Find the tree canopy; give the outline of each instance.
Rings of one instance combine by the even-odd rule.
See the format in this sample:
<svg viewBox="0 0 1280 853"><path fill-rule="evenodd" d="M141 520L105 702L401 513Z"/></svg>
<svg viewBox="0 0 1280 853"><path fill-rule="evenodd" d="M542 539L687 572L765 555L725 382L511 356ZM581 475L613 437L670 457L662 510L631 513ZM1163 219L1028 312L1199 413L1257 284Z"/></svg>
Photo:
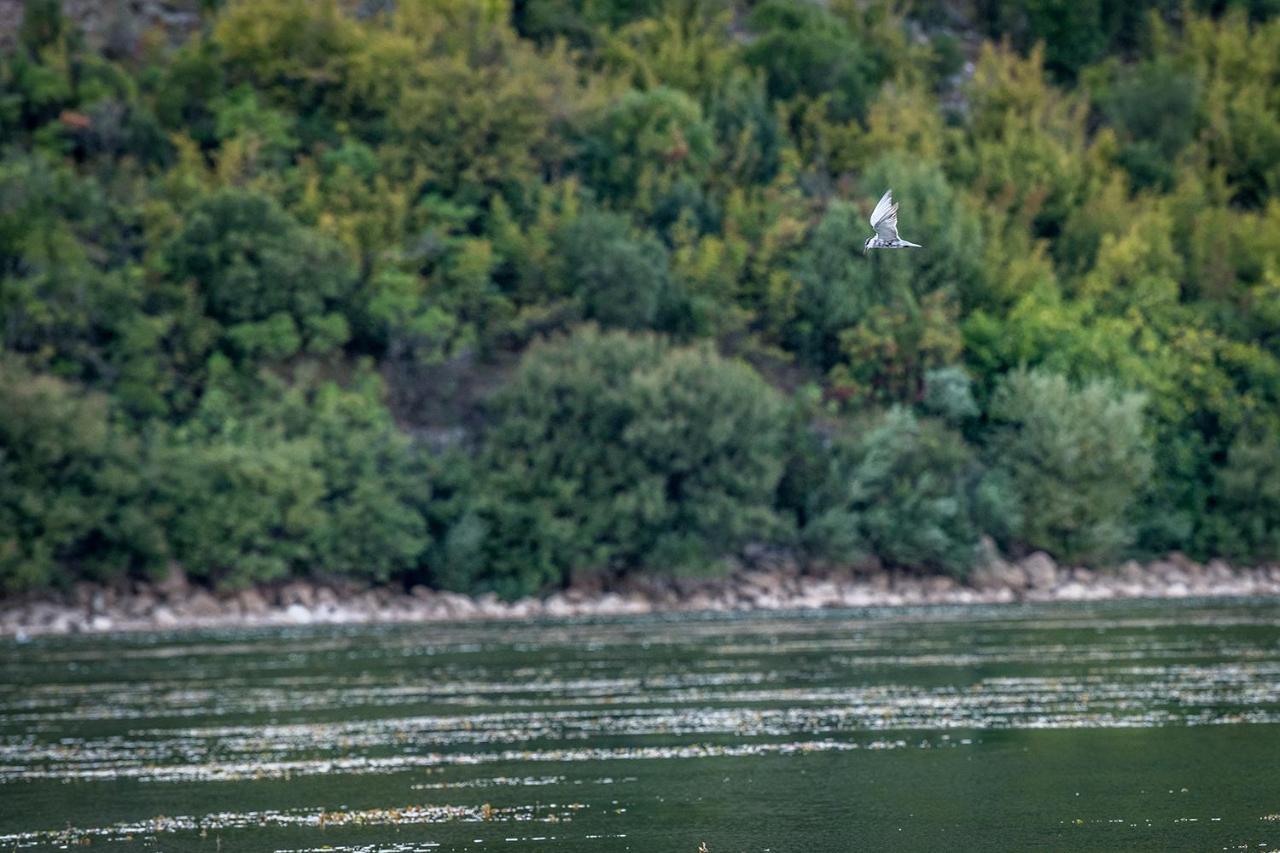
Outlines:
<svg viewBox="0 0 1280 853"><path fill-rule="evenodd" d="M1274 2L837 0L483 0L213 0L188 33L143 24L86 31L53 0L30 0L0 59L0 581L8 591L146 574L174 562L217 585L319 572L525 595L592 573L714 573L752 543L789 547L823 560L877 560L912 570L966 573L985 532L1012 554L1033 549L1096 565L1171 551L1260 562L1280 558L1280 21ZM887 187L901 203L902 232L924 250L862 254L869 209Z"/></svg>

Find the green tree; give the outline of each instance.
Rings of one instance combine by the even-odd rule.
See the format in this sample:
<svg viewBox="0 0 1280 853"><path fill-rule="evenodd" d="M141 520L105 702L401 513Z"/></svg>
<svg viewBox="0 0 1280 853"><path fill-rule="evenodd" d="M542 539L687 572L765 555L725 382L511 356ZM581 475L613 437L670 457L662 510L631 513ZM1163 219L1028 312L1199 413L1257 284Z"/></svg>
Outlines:
<svg viewBox="0 0 1280 853"><path fill-rule="evenodd" d="M1232 444L1226 463L1217 472L1216 494L1217 512L1222 521L1222 539L1217 545L1220 553L1226 557L1259 562L1273 562L1280 557L1280 441L1274 433L1261 436L1242 433Z"/></svg>
<svg viewBox="0 0 1280 853"><path fill-rule="evenodd" d="M595 0L528 0L514 5L513 17L521 35L545 42L557 37L562 37L579 46L592 45L599 31L617 27L635 18L650 16L661 10L664 0L640 0L626 3L602 2Z"/></svg>
<svg viewBox="0 0 1280 853"><path fill-rule="evenodd" d="M587 212L566 227L557 240L569 290L581 304L584 317L605 326L636 330L649 328L668 329L680 322L681 295L672 279L669 254L665 246L651 234L636 231L622 215Z"/></svg>
<svg viewBox="0 0 1280 853"><path fill-rule="evenodd" d="M432 493L427 469L407 438L396 428L381 400L383 387L377 379L365 373L349 389L302 375L289 387L269 375L250 383L216 363L211 386L191 420L175 434L164 454L166 504L173 506L174 554L194 574L219 583L237 584L297 574L330 574L383 580L415 570L429 542L423 513Z"/></svg>
<svg viewBox="0 0 1280 853"><path fill-rule="evenodd" d="M0 356L0 588L13 591L56 584L64 586L83 577L108 579L156 564L166 553L165 535L148 508L147 468L139 442L112 425L108 400L47 375L32 374L11 358Z"/></svg>
<svg viewBox="0 0 1280 853"><path fill-rule="evenodd" d="M1132 509L1150 474L1152 462L1143 422L1143 396L1119 391L1111 382L1095 381L1078 388L1058 374L1017 371L1006 376L993 397L988 414L994 425L989 448L993 467L1006 475L1021 507L1021 522L1013 530L1014 539L1024 546L1046 550L1066 561L1103 561L1115 558L1133 539Z"/></svg>
<svg viewBox="0 0 1280 853"><path fill-rule="evenodd" d="M665 87L659 87L649 91L628 91L606 109L587 131L581 144L581 170L585 183L610 202L631 204L645 213L651 213L665 203L671 204L671 196L698 186L707 175L713 156L713 134L697 102L683 92Z"/></svg>
<svg viewBox="0 0 1280 853"><path fill-rule="evenodd" d="M979 489L983 474L975 453L959 435L936 420L918 418L905 408L894 407L858 434L843 439L831 453L831 505L813 518L803 531L808 546L827 558L854 562L872 555L891 565L926 571L940 571L963 577L975 561L980 531L978 523L988 493Z"/></svg>
<svg viewBox="0 0 1280 853"><path fill-rule="evenodd" d="M749 64L765 71L770 97L784 101L802 95L812 98L828 97L833 119L846 120L862 114L879 74L871 52L841 19L821 5L797 0L766 0L751 11L749 23L756 36L743 55Z"/></svg>
<svg viewBox="0 0 1280 853"><path fill-rule="evenodd" d="M1117 79L1097 95L1102 110L1112 125L1120 129L1126 144L1118 158L1137 187L1158 186L1166 190L1172 187L1175 175L1173 166L1178 157L1194 138L1200 106L1200 84L1193 75L1166 62L1146 62L1118 73Z"/></svg>
<svg viewBox="0 0 1280 853"><path fill-rule="evenodd" d="M221 190L197 201L188 214L185 225L166 248L165 259L170 277L177 283L194 282L206 315L223 325L225 346L237 356L251 360L286 358L304 349L322 354L346 342L350 330L343 310L354 285L354 270L342 247L299 224L270 199L256 193L237 190Z"/></svg>
<svg viewBox="0 0 1280 853"><path fill-rule="evenodd" d="M229 587L277 579L306 571L313 557L319 556L309 546L308 533L321 527L326 520L318 508L323 488L320 474L312 465L312 449L307 442L280 438L194 439L179 430L169 446L157 452L160 470L158 489L164 504L174 556L191 576Z"/></svg>
<svg viewBox="0 0 1280 853"><path fill-rule="evenodd" d="M637 568L678 573L706 571L737 546L766 535L776 520L771 501L781 472L782 410L776 395L747 366L720 358L706 348L674 349L655 337L599 332L588 326L570 337L535 345L495 404L495 425L485 438L470 511L460 513L462 528L448 532L444 578L513 597L565 582L571 572Z"/></svg>

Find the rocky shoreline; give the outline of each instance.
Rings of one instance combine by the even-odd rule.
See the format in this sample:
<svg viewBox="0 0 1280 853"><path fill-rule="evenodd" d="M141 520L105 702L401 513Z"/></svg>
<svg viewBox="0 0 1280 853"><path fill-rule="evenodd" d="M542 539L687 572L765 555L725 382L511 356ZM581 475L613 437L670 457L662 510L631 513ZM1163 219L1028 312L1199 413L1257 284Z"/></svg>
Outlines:
<svg viewBox="0 0 1280 853"><path fill-rule="evenodd" d="M78 584L68 593L0 599L0 635L22 639L39 635L321 624L406 623L484 619L499 620L627 615L660 612L713 612L933 605L1158 598L1280 596L1280 565L1240 568L1215 559L1203 565L1177 554L1144 565L1132 561L1108 572L1060 565L1039 551L1013 563L993 557L964 584L943 576L921 576L883 571L801 571L792 561L765 562L713 581L627 579L613 586L575 587L540 598L505 602L492 595L470 596L421 587L363 586L347 581L299 580L221 592L190 583L179 570L160 581L110 585Z"/></svg>

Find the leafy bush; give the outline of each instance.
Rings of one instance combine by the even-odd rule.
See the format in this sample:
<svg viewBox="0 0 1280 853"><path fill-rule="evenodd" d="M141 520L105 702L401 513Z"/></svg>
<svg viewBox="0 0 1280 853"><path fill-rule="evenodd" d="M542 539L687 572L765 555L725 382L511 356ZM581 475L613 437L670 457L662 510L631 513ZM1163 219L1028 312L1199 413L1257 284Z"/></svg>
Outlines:
<svg viewBox="0 0 1280 853"><path fill-rule="evenodd" d="M370 112L368 138L381 144L382 168L396 184L405 183L417 194L436 195L463 206L484 206L498 196L516 208L547 176L561 174L574 157L574 141L590 116L595 114L601 99L562 50L541 52L516 37L498 6L490 3L439 3L405 12L394 19L398 25L392 35L380 34L355 64L344 95L347 109L356 113Z"/></svg>
<svg viewBox="0 0 1280 853"><path fill-rule="evenodd" d="M786 101L802 94L811 98L830 97L833 118L846 120L863 112L878 71L870 51L850 30L846 23L822 6L802 0L766 0L752 10L748 23L757 36L744 53L747 62L765 72L770 97Z"/></svg>
<svg viewBox="0 0 1280 853"><path fill-rule="evenodd" d="M380 402L381 384L367 376L353 389L304 379L290 388L264 376L268 395L250 385L250 399L241 398L234 379L217 369L213 387L190 422L178 431L161 454L164 504L170 508L174 555L196 576L233 585L303 573L344 575L382 580L414 570L428 544L423 509L432 494L425 467Z"/></svg>
<svg viewBox="0 0 1280 853"><path fill-rule="evenodd" d="M1144 27L1144 11L1177 12L1178 4L1169 0L1141 3L1106 3L1101 0L981 0L978 10L991 35L1011 37L1021 49L1029 49L1038 41L1046 44L1046 66L1062 79L1072 80L1084 66L1099 59L1112 44L1131 47L1137 43Z"/></svg>
<svg viewBox="0 0 1280 853"><path fill-rule="evenodd" d="M747 366L720 358L707 348L675 349L655 337L600 332L588 327L567 338L535 345L494 404L495 424L484 441L471 508L449 534L440 579L516 596L563 583L572 571L640 567L659 572L703 572L742 543L765 536L776 521L771 501L781 470L782 409L775 393Z"/></svg>
<svg viewBox="0 0 1280 853"><path fill-rule="evenodd" d="M166 258L170 275L179 282L194 281L207 314L225 327L230 351L248 358L281 359L304 349L323 353L346 342L349 331L341 309L353 286L354 271L341 247L296 222L271 199L255 193L236 190L221 190L199 200L190 211L184 228L167 247Z"/></svg>
<svg viewBox="0 0 1280 853"><path fill-rule="evenodd" d="M303 441L261 439L254 443L232 440L193 442L179 434L176 445L157 453L161 464L160 493L170 517L167 526L175 556L191 576L230 586L282 578L293 572L305 573L314 554L306 538L327 520L318 510L323 488L319 473L312 466L312 449Z"/></svg>
<svg viewBox="0 0 1280 853"><path fill-rule="evenodd" d="M280 419L286 434L304 436L317 446L313 466L321 475L324 491L320 504L325 521L308 535L315 553L311 567L313 571L383 580L416 569L429 540L421 512L432 496L430 472L417 449L397 427L382 402L383 386L374 376L365 375L349 389L330 383L296 385L283 395Z"/></svg>
<svg viewBox="0 0 1280 853"><path fill-rule="evenodd" d="M33 363L64 376L97 382L110 375L118 354L112 346L142 311L142 292L139 269L133 264L137 241L124 234L137 225L132 215L112 206L95 180L78 175L73 169L38 155L10 158L0 163L0 347L25 354Z"/></svg>
<svg viewBox="0 0 1280 853"><path fill-rule="evenodd" d="M863 228L865 219L857 208L845 202L835 202L828 209L814 230L805 249L797 258L794 274L798 283L793 319L787 331L786 344L810 364L825 370L836 364L839 358L838 338L840 331L851 325L874 304L875 295L870 286L867 264L861 253L866 234Z"/></svg>
<svg viewBox="0 0 1280 853"><path fill-rule="evenodd" d="M967 372L961 367L955 365L929 370L925 376L922 406L928 412L951 424L961 423L967 419L975 417L980 413L973 394L973 383Z"/></svg>
<svg viewBox="0 0 1280 853"><path fill-rule="evenodd" d="M1137 187L1157 186L1167 189L1172 187L1175 175L1173 166L1179 154L1192 142L1196 129L1200 92L1199 84L1194 75L1162 63L1148 62L1126 71L1099 96L1100 106L1110 122L1122 131L1126 144L1119 158Z"/></svg>
<svg viewBox="0 0 1280 853"><path fill-rule="evenodd" d="M32 374L10 358L0 358L0 589L11 591L56 584L64 585L83 576L110 579L155 564L165 554L164 535L147 508L147 470L139 444L112 426L108 401L102 396L84 393L51 376Z"/></svg>
<svg viewBox="0 0 1280 853"><path fill-rule="evenodd" d="M1103 561L1116 558L1133 539L1131 511L1151 472L1152 460L1142 418L1144 400L1141 395L1122 392L1109 382L1095 381L1078 388L1058 374L1019 371L1009 374L997 389L988 413L994 425L989 448L993 467L1007 477L1021 507L1021 522L1012 529L1014 539L1025 546L1042 549L1068 561Z"/></svg>
<svg viewBox="0 0 1280 853"><path fill-rule="evenodd" d="M832 472L835 501L805 527L804 536L810 547L830 559L856 561L871 555L893 565L965 576L975 560L980 532L977 522L981 502L990 498L978 489L983 474L973 451L958 434L935 420L919 419L905 408L893 408L859 435L843 440L835 451Z"/></svg>
<svg viewBox="0 0 1280 853"><path fill-rule="evenodd" d="M673 298L668 252L661 242L647 234L636 234L627 219L621 215L601 212L584 214L564 229L557 240L570 290L581 303L584 316L604 326L636 330L656 327L663 310Z"/></svg>
<svg viewBox="0 0 1280 853"><path fill-rule="evenodd" d="M711 163L713 144L711 131L697 102L684 93L663 86L647 92L629 91L602 113L597 123L588 131L582 145L582 170L587 184L608 200L638 202L637 195L643 193L651 197L669 189L673 181L685 176L698 179L704 176Z"/></svg>
<svg viewBox="0 0 1280 853"><path fill-rule="evenodd" d="M1280 440L1274 435L1252 435L1244 433L1232 443L1226 464L1217 473L1216 513L1223 521L1223 534L1218 546L1223 556L1257 562L1274 562L1280 559Z"/></svg>
<svg viewBox="0 0 1280 853"><path fill-rule="evenodd" d="M637 17L652 15L660 11L662 6L661 0L635 0L625 3L601 3L588 0L528 0L514 5L513 18L522 35L539 40L549 40L555 37L567 37L573 44L588 45L594 41L597 30L621 25Z"/></svg>

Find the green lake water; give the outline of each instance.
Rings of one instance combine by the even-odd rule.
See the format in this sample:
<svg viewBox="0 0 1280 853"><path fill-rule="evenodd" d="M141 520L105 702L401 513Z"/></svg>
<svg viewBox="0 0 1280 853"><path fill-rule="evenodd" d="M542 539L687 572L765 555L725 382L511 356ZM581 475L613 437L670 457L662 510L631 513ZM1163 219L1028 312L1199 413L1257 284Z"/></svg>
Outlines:
<svg viewBox="0 0 1280 853"><path fill-rule="evenodd" d="M343 627L0 641L0 851L73 847L186 851L698 851L729 851L1028 850L1274 850L1280 846L1280 602L1270 601L934 608L540 623Z"/></svg>

